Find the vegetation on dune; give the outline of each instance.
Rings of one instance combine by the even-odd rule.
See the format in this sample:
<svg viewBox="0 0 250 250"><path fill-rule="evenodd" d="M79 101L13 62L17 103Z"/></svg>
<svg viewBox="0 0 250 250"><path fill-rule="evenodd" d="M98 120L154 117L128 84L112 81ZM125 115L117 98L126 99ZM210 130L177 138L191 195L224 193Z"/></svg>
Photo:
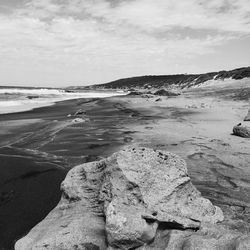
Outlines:
<svg viewBox="0 0 250 250"><path fill-rule="evenodd" d="M245 68L240 68L229 71L225 71L213 72L201 74L189 74L167 75L155 75L141 76L121 79L106 83L100 84L84 87L73 87L71 88L96 89L133 89L140 88L147 89L175 87L185 88L186 87L190 87L201 84L209 80L222 80L230 78L237 80L245 78L250 76L250 67L243 67Z"/></svg>

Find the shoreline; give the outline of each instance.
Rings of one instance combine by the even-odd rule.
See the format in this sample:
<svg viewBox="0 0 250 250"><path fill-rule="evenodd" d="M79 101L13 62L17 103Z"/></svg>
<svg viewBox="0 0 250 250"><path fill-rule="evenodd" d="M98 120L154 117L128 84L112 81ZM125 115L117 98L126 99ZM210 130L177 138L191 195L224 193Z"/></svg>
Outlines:
<svg viewBox="0 0 250 250"><path fill-rule="evenodd" d="M59 102L52 106L39 108L32 110L18 113L0 114L0 124L1 128L0 139L0 159L2 163L0 169L1 180L0 181L0 248L12 249L15 241L24 235L41 220L56 206L59 201L61 196L60 185L69 170L73 167L80 164L91 161L96 160L111 154L131 140L130 133L126 126L127 123L136 123L139 118L133 115L132 110L121 110L116 107L115 103L111 102L106 98L101 99L94 98L90 99L79 99L63 101ZM83 109L87 113L82 117L68 117L68 115L76 113L79 109ZM83 122L75 123L71 122L76 118L84 119Z"/></svg>
<svg viewBox="0 0 250 250"><path fill-rule="evenodd" d="M244 166L250 166L250 149L249 140L231 135L232 127L244 118L249 107L248 102L231 99L222 95L220 90L212 96L208 89L199 90L199 95L194 94L197 90L184 92L181 96L171 98L161 97L161 101L156 101L159 97L147 98L135 96L112 97L101 99L76 100L64 101L50 107L41 108L26 112L6 115L0 115L0 124L9 121L14 123L22 120L27 124L22 127L19 123L8 131L8 135L2 134L0 147L3 147L3 143L19 148L33 148L33 153L43 152L44 156L48 157L67 170L77 165L90 161L98 160L108 156L117 151L125 145L132 144L168 151L179 155L187 162L188 172L193 183L205 198L209 199L223 210L225 217L225 223L243 232L250 232L248 221L250 213L250 171ZM66 116L73 113L79 109L84 109L89 121L65 126L68 121L74 118ZM44 216L54 208L50 207ZM58 199L60 199L60 193L58 193ZM33 133L29 134L30 129Z"/></svg>
<svg viewBox="0 0 250 250"><path fill-rule="evenodd" d="M36 96L39 98L33 100L23 99L18 100L16 101L12 100L6 101L1 101L0 99L0 103L2 103L5 108L5 110L0 110L0 115L4 114L19 113L27 111L30 111L39 108L52 106L59 102L60 102L79 99L102 98L108 98L114 96L121 96L126 94L126 91L122 94L117 91L110 92L112 91L96 91L88 92L90 91L86 91L84 92L64 93L65 96L51 97L47 97L47 99L42 99L45 97L41 96ZM12 103L12 105L7 106L5 105L9 103L8 102ZM87 95L93 95L93 97L89 96ZM13 102L16 102L14 106ZM17 103L20 102L22 103Z"/></svg>

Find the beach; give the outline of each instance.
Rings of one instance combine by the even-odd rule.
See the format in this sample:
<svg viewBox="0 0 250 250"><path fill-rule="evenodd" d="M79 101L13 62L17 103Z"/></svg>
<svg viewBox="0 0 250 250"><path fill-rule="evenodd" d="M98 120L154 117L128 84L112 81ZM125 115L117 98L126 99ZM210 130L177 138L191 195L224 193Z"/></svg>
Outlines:
<svg viewBox="0 0 250 250"><path fill-rule="evenodd" d="M133 110L121 109L116 107L117 103L110 102L106 99L95 99L82 99L70 100L59 102L52 106L39 108L24 112L5 114L0 115L0 125L1 129L0 138L1 183L0 188L0 243L2 248L11 249L15 241L24 235L34 226L46 216L57 204L61 196L60 185L69 170L76 165L102 158L114 152L131 140L131 131L127 130L126 124L132 124L137 122L140 117L134 116ZM85 115L74 115L80 109L84 110ZM75 122L74 119L80 119L80 122Z"/></svg>
<svg viewBox="0 0 250 250"><path fill-rule="evenodd" d="M236 229L245 233L249 233L250 197L250 146L248 138L243 138L233 135L232 128L239 123L249 126L248 122L242 122L249 109L250 85L249 81L241 82L202 88L184 90L181 96L173 97L161 97L160 101L158 97L144 98L136 96L129 98L123 97L126 106L135 109L143 116L149 118L136 126L132 125L130 129L134 131L133 142L138 145L171 152L180 156L186 161L189 174L193 183L203 196L209 199L223 210L225 217L224 224L230 225L232 229Z"/></svg>
<svg viewBox="0 0 250 250"><path fill-rule="evenodd" d="M1 128L0 143L1 171L1 199L0 213L1 229L1 247L11 247L15 241L24 235L47 215L57 204L60 199L60 184L66 175L69 169L79 164L104 158L119 150L125 145L129 144L148 147L172 152L180 156L187 162L188 172L195 187L201 192L204 197L209 199L223 210L226 224L243 232L249 232L248 220L250 211L250 171L249 167L250 159L250 150L249 139L237 137L231 134L233 126L242 121L249 108L248 99L236 95L237 91L233 88L226 86L223 92L223 86L213 90L208 87L188 90L184 90L180 96L172 97L158 97L126 96L97 99L78 99L59 102L52 106L40 108L25 112L0 115L0 124ZM244 85L247 92L250 87ZM75 115L79 109L81 114Z"/></svg>

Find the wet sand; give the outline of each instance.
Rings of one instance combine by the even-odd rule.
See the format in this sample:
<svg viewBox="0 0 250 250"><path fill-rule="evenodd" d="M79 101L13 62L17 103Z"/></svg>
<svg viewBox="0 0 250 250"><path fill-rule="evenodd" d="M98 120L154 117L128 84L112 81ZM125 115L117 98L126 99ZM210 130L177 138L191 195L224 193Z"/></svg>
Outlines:
<svg viewBox="0 0 250 250"><path fill-rule="evenodd" d="M119 102L111 102L106 99L79 99L60 102L53 106L40 108L25 112L0 115L0 125L1 129L0 138L0 239L0 249L12 249L14 242L29 231L29 230L46 216L57 204L61 196L60 185L66 174L69 169L76 165L104 157L116 151L125 144L131 142L130 132L127 128L127 124L133 124L144 118L130 110L120 106ZM74 115L80 108L87 114L69 117L69 114ZM75 123L71 121L76 118L84 119L85 122Z"/></svg>

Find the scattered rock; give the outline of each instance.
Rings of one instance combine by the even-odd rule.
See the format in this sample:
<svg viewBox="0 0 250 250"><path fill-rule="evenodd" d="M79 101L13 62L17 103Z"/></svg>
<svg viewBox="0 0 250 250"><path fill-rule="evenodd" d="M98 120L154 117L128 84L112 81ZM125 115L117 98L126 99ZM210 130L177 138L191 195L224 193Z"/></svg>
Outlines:
<svg viewBox="0 0 250 250"><path fill-rule="evenodd" d="M178 231L183 243L183 233L190 235L197 235L204 224L209 224L213 228L214 224L223 220L223 214L220 208L213 205L209 200L202 197L200 193L192 184L187 172L186 162L176 155L171 153L141 147L129 146L108 158L100 161L83 164L70 170L61 186L63 194L60 203L45 219L31 230L28 235L16 243L15 250L21 250L42 249L46 250L63 249L135 249L143 247L147 249L173 249L168 247L169 241L165 236L173 231ZM179 248L183 250L192 248Z"/></svg>
<svg viewBox="0 0 250 250"><path fill-rule="evenodd" d="M153 98L155 96L151 94L147 94L145 93L140 95L142 96L140 97L147 98Z"/></svg>
<svg viewBox="0 0 250 250"><path fill-rule="evenodd" d="M155 102L158 102L163 100L160 98L156 99Z"/></svg>
<svg viewBox="0 0 250 250"><path fill-rule="evenodd" d="M80 109L74 113L74 116L85 115L86 115L86 111L85 111L81 109Z"/></svg>
<svg viewBox="0 0 250 250"><path fill-rule="evenodd" d="M132 91L127 95L130 96L136 96L141 95L144 93L137 91Z"/></svg>
<svg viewBox="0 0 250 250"><path fill-rule="evenodd" d="M40 97L36 95L35 95L30 95L25 98L30 99L36 99Z"/></svg>
<svg viewBox="0 0 250 250"><path fill-rule="evenodd" d="M244 121L250 121L250 108L247 115L244 119Z"/></svg>
<svg viewBox="0 0 250 250"><path fill-rule="evenodd" d="M154 95L163 96L170 96L168 97L172 96L176 96L180 95L180 93L168 90L162 89L159 90L154 93Z"/></svg>
<svg viewBox="0 0 250 250"><path fill-rule="evenodd" d="M198 106L194 104L186 106L187 108L194 109L198 109Z"/></svg>
<svg viewBox="0 0 250 250"><path fill-rule="evenodd" d="M246 138L250 138L250 127L244 126L237 124L239 125L234 126L233 129L233 134L238 136Z"/></svg>
<svg viewBox="0 0 250 250"><path fill-rule="evenodd" d="M85 119L81 118L76 118L72 120L72 123L81 123L85 122Z"/></svg>
<svg viewBox="0 0 250 250"><path fill-rule="evenodd" d="M145 129L150 130L152 130L154 128L150 126L146 126Z"/></svg>

